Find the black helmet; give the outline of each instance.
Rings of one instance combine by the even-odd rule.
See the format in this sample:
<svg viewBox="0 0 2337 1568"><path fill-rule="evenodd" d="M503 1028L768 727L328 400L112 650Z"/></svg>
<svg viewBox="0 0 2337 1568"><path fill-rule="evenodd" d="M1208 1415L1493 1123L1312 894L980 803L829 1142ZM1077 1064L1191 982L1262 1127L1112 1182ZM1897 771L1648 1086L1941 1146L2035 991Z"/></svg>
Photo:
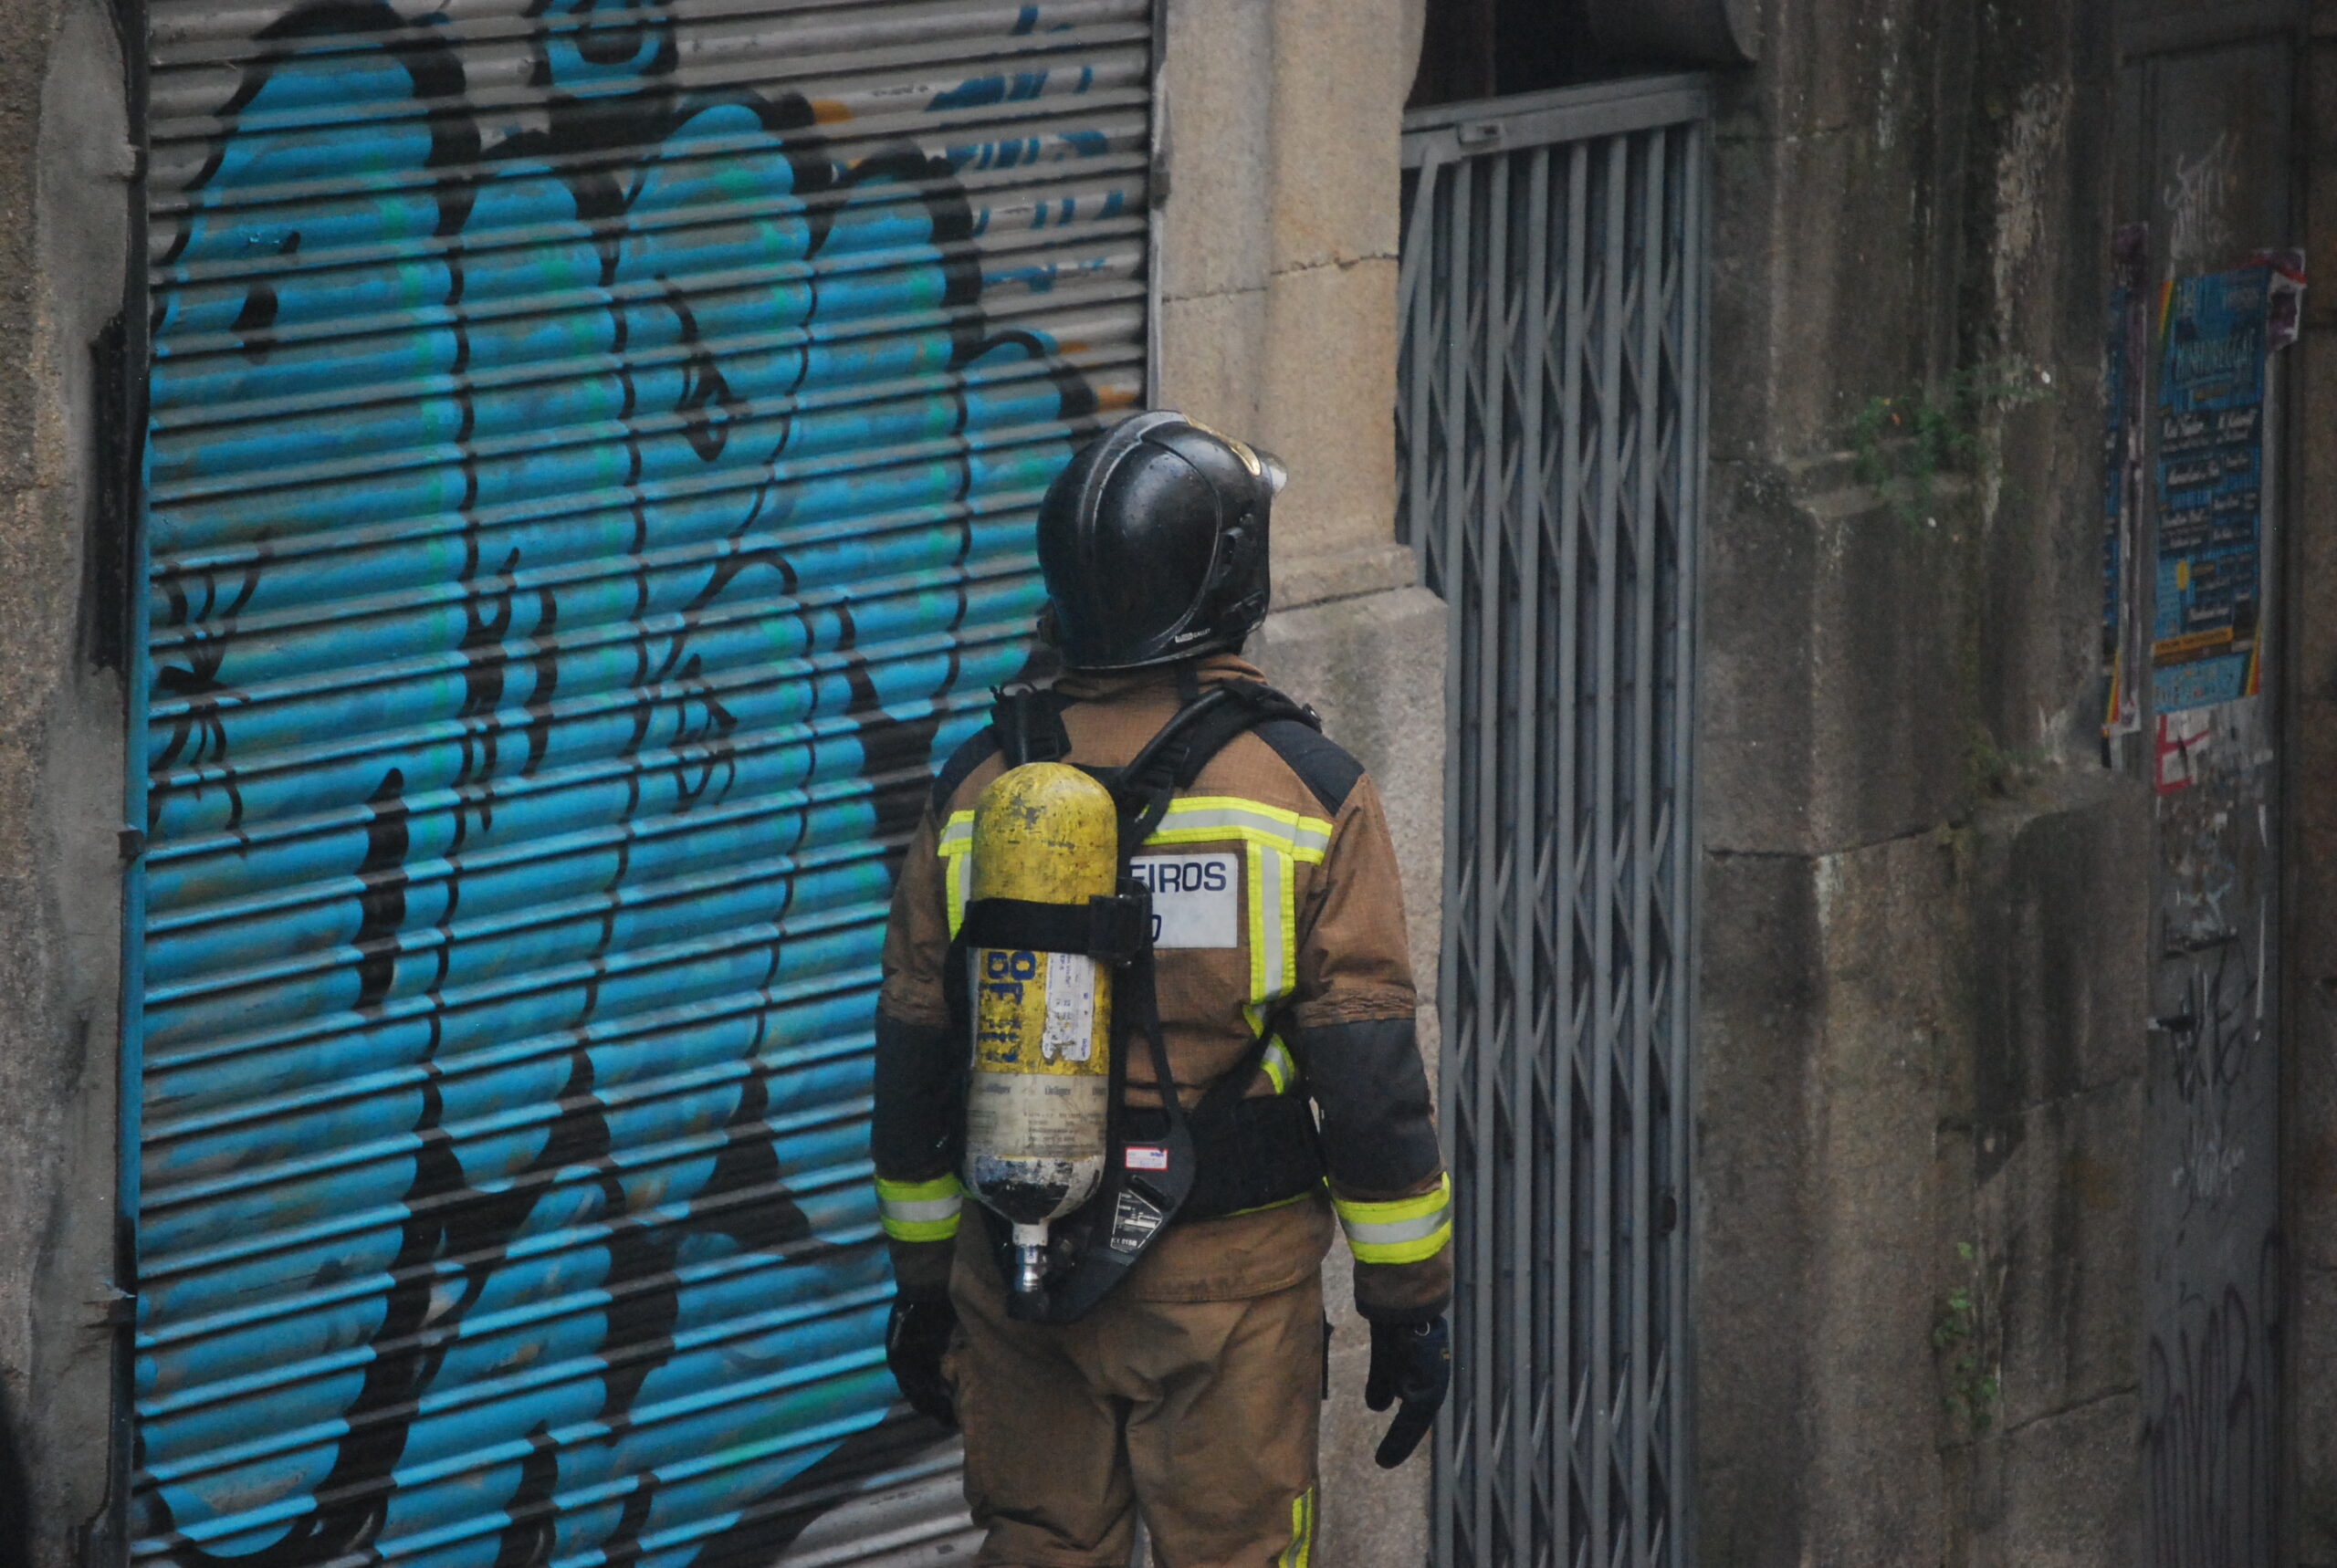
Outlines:
<svg viewBox="0 0 2337 1568"><path fill-rule="evenodd" d="M1266 613L1269 597L1268 524L1271 501L1286 476L1276 458L1168 411L1133 415L1080 450L1050 486L1040 507L1036 542L1056 639L1066 665L1096 670L1137 668L1239 645Z"/></svg>

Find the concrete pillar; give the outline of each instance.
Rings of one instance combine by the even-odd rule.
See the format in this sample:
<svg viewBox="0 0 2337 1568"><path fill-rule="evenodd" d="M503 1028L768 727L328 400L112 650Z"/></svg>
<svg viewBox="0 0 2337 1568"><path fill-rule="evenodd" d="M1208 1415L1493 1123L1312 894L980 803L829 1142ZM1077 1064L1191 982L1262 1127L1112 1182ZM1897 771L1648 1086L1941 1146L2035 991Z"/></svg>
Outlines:
<svg viewBox="0 0 2337 1568"><path fill-rule="evenodd" d="M1260 443L1284 459L1293 477L1274 512L1275 610L1252 650L1276 683L1323 712L1326 730L1369 767L1389 802L1423 999L1433 1001L1441 915L1445 638L1443 604L1415 583L1411 552L1394 543L1394 396L1401 108L1418 59L1420 0L1168 0L1166 62L1172 187L1162 215L1161 384L1153 400ZM1427 1554L1427 1450L1392 1475L1370 1459L1385 1421L1361 1406L1368 1331L1353 1312L1344 1249L1336 1249L1326 1290L1334 1319L1331 1396L1325 1413L1324 1498L1315 1561L1347 1568L1417 1568ZM1423 1042L1434 1068L1433 1007L1423 1014Z"/></svg>
<svg viewBox="0 0 2337 1568"><path fill-rule="evenodd" d="M128 520L107 506L121 421L103 418L105 376L115 371L134 188L121 42L104 0L23 0L0 13L0 347L10 373L0 379L0 1562L53 1568L110 1555L105 1534L115 1396L115 1241L124 705L121 553Z"/></svg>

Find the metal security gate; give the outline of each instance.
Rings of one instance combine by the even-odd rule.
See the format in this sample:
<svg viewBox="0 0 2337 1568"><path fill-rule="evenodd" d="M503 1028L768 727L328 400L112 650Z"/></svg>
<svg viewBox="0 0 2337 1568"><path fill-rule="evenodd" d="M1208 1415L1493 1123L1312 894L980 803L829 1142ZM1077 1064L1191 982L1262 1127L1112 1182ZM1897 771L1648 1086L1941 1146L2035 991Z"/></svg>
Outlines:
<svg viewBox="0 0 2337 1568"><path fill-rule="evenodd" d="M1441 1111L1460 1190L1455 1393L1438 1436L1432 1553L1439 1568L1684 1563L1686 1307L1693 585L1703 470L1706 94L1696 79L1672 78L1451 106L1408 117L1398 420L1402 528L1452 612Z"/></svg>
<svg viewBox="0 0 2337 1568"><path fill-rule="evenodd" d="M812 4L800 0L151 0L151 292L142 863L134 883L142 1167L131 1187L139 1278L133 1556L141 1562L266 1566L910 1563L964 1549L948 1447L896 1414L880 1349L888 1282L865 1164L869 1023L890 871L932 768L1027 658L1032 507L1079 435L1138 399L1145 373L1152 0Z"/></svg>

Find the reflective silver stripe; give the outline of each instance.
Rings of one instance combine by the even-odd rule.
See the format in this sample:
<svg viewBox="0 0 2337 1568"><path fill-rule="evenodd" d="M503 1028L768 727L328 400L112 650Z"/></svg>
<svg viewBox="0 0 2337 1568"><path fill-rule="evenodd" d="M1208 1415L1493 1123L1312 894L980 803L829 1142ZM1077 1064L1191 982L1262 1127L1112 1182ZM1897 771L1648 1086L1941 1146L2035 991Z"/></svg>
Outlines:
<svg viewBox="0 0 2337 1568"><path fill-rule="evenodd" d="M1213 832L1228 837L1262 839L1288 850L1303 861L1320 861L1329 844L1333 824L1322 820L1298 816L1259 804L1245 803L1224 797L1198 797L1171 805L1149 842L1175 841Z"/></svg>
<svg viewBox="0 0 2337 1568"><path fill-rule="evenodd" d="M1425 1240L1435 1234L1449 1222L1449 1205L1431 1214L1408 1219L1382 1222L1361 1222L1342 1218L1343 1229L1350 1242L1358 1246L1389 1246Z"/></svg>
<svg viewBox="0 0 2337 1568"><path fill-rule="evenodd" d="M897 1200L880 1197L880 1208L885 1220L906 1223L930 1223L952 1218L960 1212L963 1200L961 1194L944 1198L912 1200Z"/></svg>
<svg viewBox="0 0 2337 1568"><path fill-rule="evenodd" d="M1270 1040L1260 1065L1273 1082L1277 1094L1288 1092L1297 1072L1294 1059L1280 1039Z"/></svg>
<svg viewBox="0 0 2337 1568"><path fill-rule="evenodd" d="M1431 1254L1450 1227L1451 1184L1448 1174L1432 1191L1407 1198L1378 1203L1335 1200L1343 1230L1359 1260L1380 1262L1410 1261Z"/></svg>
<svg viewBox="0 0 2337 1568"><path fill-rule="evenodd" d="M1253 924L1252 1000L1262 1009L1294 988L1294 904L1291 857L1268 845L1253 844L1250 859L1256 889L1251 903Z"/></svg>

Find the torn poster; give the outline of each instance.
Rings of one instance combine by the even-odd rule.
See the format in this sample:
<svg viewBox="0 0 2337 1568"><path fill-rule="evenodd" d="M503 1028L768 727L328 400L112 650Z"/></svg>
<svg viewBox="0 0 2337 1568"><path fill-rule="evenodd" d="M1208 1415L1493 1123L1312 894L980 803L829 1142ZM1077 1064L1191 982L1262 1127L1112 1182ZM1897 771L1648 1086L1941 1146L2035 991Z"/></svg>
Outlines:
<svg viewBox="0 0 2337 1568"><path fill-rule="evenodd" d="M2152 650L2154 710L2162 715L2237 699L2258 690L2262 580L2263 423L2270 267L2260 263L2235 270L2171 280L2162 306L2163 361L2159 398L2155 608Z"/></svg>

